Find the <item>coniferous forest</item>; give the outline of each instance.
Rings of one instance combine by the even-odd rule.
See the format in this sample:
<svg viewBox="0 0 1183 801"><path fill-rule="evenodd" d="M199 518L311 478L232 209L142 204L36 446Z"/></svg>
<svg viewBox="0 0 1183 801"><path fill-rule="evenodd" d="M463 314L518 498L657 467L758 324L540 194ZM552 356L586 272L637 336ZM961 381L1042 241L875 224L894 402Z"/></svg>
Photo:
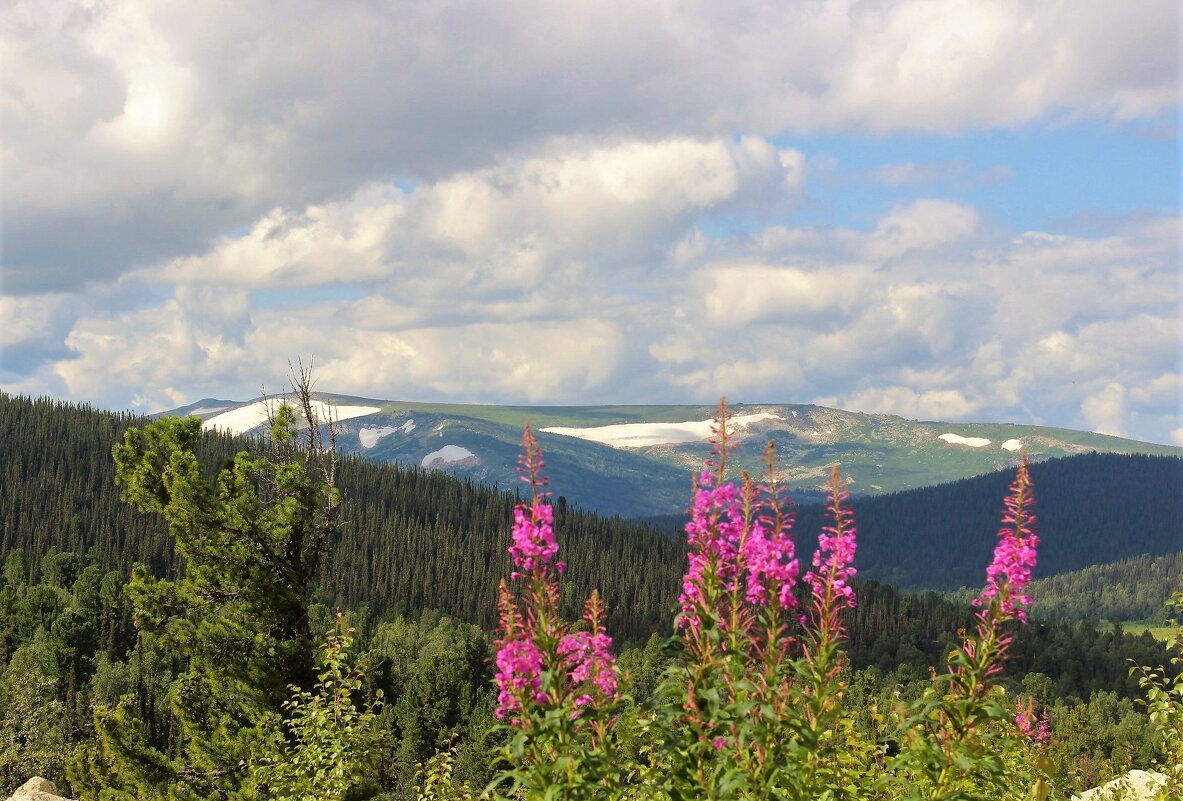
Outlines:
<svg viewBox="0 0 1183 801"><path fill-rule="evenodd" d="M344 458L335 462L331 525L324 525L325 542L297 561L306 573L303 583L266 579L304 589L283 603L227 595L216 554L191 543L202 514L169 525L150 510L171 508L180 491L122 466L123 492L141 506L122 501L111 448L148 421L55 402L0 395L0 559L0 790L40 773L91 798L99 786L131 788L188 781L199 797L222 797L208 778L241 762L213 712L178 708L178 697L210 701L225 689L214 667L194 663L178 642L230 649L265 633L260 620L292 629L237 657L239 673L241 716L263 720L284 707L288 684L307 689L325 675L335 676L354 712L370 722L365 776L355 777L351 798L416 798L445 757L455 782L482 789L493 777L506 730L495 726L491 660L499 581L514 569L505 551L517 496L435 473ZM1137 700L1141 691L1128 666L1167 664L1163 643L1096 623L1095 598L1080 590L1097 571L1162 576L1162 591L1177 589L1177 555L1155 560L1138 556L1111 568L1088 568L1070 582L1047 579L1049 617L1016 629L1003 681L1049 712L1055 773L1063 786L1081 790L1130 767L1148 766L1161 748ZM569 507L558 497L554 516L567 568L561 602L566 618L580 617L580 600L596 589L603 598L633 703L652 697L672 653L661 642L671 631L686 558L685 539L659 527L597 517ZM919 693L976 618L972 606L931 593L904 594L888 584L865 580L845 618L849 715L863 716L868 705ZM1120 456L1122 469L1095 455L1032 470L1037 489L1055 498L1059 482L1137 500L1177 481L1178 460ZM873 560L876 526L890 518L925 542L943 539L909 509L947 510L949 520L988 496L996 520L1000 479L965 481L959 507L945 507L952 485L910 498L865 499L854 506ZM212 485L217 475L266 476L265 444L192 431L192 486ZM1124 545L1156 554L1179 550L1177 496L1165 503L1111 503L1123 516L1121 528L1145 537ZM1074 548L1048 549L1044 571L1073 568L1081 550L1123 556L1112 529L1083 528ZM236 498L254 497L221 482L202 503L250 517ZM808 507L797 510L801 549L812 549L821 516ZM961 546L906 544L937 565ZM263 580L254 567L233 579L241 589ZM310 643L331 631L319 668ZM1154 603L1148 595L1124 608L1141 615ZM941 583L973 583L951 568ZM315 710L322 697L307 695L299 708ZM236 559L249 566L259 557L248 550ZM267 726L259 724L258 742L269 744ZM1057 514L1041 504L1044 527ZM292 755L287 742L272 745L277 753ZM142 443L133 456L156 453ZM193 775L175 767L188 759ZM300 519L313 533L320 522Z"/></svg>

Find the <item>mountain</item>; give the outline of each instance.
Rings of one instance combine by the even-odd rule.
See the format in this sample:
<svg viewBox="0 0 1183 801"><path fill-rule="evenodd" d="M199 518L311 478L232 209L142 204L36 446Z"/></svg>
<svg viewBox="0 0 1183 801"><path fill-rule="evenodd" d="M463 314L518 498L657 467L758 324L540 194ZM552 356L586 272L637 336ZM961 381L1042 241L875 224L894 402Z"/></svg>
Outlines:
<svg viewBox="0 0 1183 801"><path fill-rule="evenodd" d="M338 469L347 523L328 560L319 598L328 604L438 609L487 626L494 621L497 581L511 571L506 551L515 496L449 474L346 456ZM143 426L147 420L52 401L15 398L0 392L0 560L19 551L30 567L52 549L92 554L104 568L126 572L138 560L162 575L176 567L169 537L161 519L139 513L119 499L110 449L130 426ZM1183 551L1183 459L1159 456L1090 454L1048 460L1032 467L1041 539L1037 576L1043 577L1147 554L1159 556ZM910 588L952 589L981 586L995 541L1002 501L1014 473L1009 470L917 490L854 499L859 536L859 578L885 580ZM580 599L597 586L609 600L613 628L633 640L667 629L685 565L685 536L671 535L673 519L664 531L632 521L605 519L557 501L555 527L573 586L569 598ZM199 456L211 470L254 441L215 430L203 435ZM807 564L823 517L818 505L797 507L797 552Z"/></svg>
<svg viewBox="0 0 1183 801"><path fill-rule="evenodd" d="M1050 459L1030 466L1040 546L1034 577L1041 578L1143 555L1158 557L1183 551L1183 459L1162 456L1093 453ZM857 563L861 576L908 589L956 590L960 587L979 588L997 541L1003 499L1015 474L1010 469L903 492L852 499L852 508L859 531ZM822 509L814 504L797 508L798 548L809 554L823 519Z"/></svg>
<svg viewBox="0 0 1183 801"><path fill-rule="evenodd" d="M709 454L710 422L716 410L705 406L631 406L535 407L418 403L319 393L320 414L331 410L339 423L338 449L373 461L436 468L492 486L516 487L516 466L522 427L528 421L537 433L556 492L577 505L607 515L646 517L680 513L685 507L692 476ZM1138 442L1100 434L1047 427L1006 424L928 422L839 410L815 405L736 404L731 407L736 426L734 464L755 474L763 473L760 459L766 440L777 443L780 476L800 504L821 499L819 490L834 464L840 464L853 494L878 495L929 486L1012 467L1024 447L1033 461L1091 452L1183 456L1183 448ZM200 416L212 427L236 434L265 431L268 400L236 401L205 399L167 413Z"/></svg>

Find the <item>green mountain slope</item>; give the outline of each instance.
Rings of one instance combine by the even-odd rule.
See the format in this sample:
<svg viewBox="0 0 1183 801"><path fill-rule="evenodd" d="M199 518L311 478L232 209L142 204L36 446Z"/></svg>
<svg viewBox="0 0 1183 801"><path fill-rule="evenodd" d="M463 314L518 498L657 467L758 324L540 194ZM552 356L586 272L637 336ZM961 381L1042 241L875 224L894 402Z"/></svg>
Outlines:
<svg viewBox="0 0 1183 801"><path fill-rule="evenodd" d="M442 473L346 457L339 470L347 524L328 561L319 597L328 604L439 609L485 625L493 624L497 582L511 570L506 553L514 496ZM92 549L103 567L126 571L134 561L148 563L156 573L167 573L175 564L162 521L136 513L118 498L110 449L127 427L145 420L43 400L35 401L0 394L0 559L17 550L34 566L51 547L81 553ZM1042 539L1038 575L1045 576L1144 554L1168 554L1183 551L1183 495L1174 490L1183 483L1183 459L1095 454L1047 461L1032 467ZM903 493L856 499L855 511L860 533L857 565L861 577L893 580L910 588L980 587L995 542L1002 499L1014 474L1008 471ZM580 599L597 586L608 600L613 628L629 639L668 629L685 564L685 540L633 522L600 518L559 502L555 523L565 559L570 564L571 598ZM820 508L806 505L797 509L798 552L807 563L821 520ZM250 441L212 433L203 439L203 462L215 467ZM560 496L569 491L558 478L551 485Z"/></svg>
<svg viewBox="0 0 1183 801"><path fill-rule="evenodd" d="M691 478L709 452L704 423L712 418L715 409L704 406L629 406L529 407L417 403L321 394L319 398L340 408L361 407L371 411L340 421L339 449L375 461L435 467L490 485L509 487L516 485L516 461L522 426L528 421L538 434L557 488L573 503L603 514L636 517L675 514L684 509ZM1090 452L1183 456L1183 449L1064 429L1006 424L921 422L888 415L872 415L808 405L734 405L736 420L751 419L736 430L735 465L758 473L764 442L777 442L781 476L800 502L815 501L832 465L840 463L855 495L878 495L938 484L1007 468L1016 462L1020 447L1035 461ZM218 415L237 410L241 413L262 405L259 401L235 402L207 399L169 413L195 414L219 426ZM640 446L619 436L643 433ZM568 429L568 433L549 433L550 428ZM632 426L604 431L604 426Z"/></svg>
<svg viewBox="0 0 1183 801"><path fill-rule="evenodd" d="M333 545L314 598L328 608L355 609L361 622L394 612L433 609L491 628L495 621L497 582L511 570L506 553L514 496L439 472L345 458L338 473L347 525ZM110 449L129 425L143 425L144 420L58 403L10 397L0 394L0 564L19 553L33 584L44 574L50 548L90 554L96 563L125 573L133 561L147 562L156 575L172 574L178 566L161 519L138 514L118 498ZM555 527L569 570L564 578L564 614L574 617L592 587L600 589L608 605L609 629L619 642L644 642L652 633L669 634L685 564L685 540L632 522L607 520L558 504ZM939 665L956 640L956 630L972 625L973 609L932 594L905 596L890 586L863 581L856 608L848 611L851 659L856 666L873 664L888 672L902 665L910 675L925 675L928 665ZM1009 669L1015 677L1032 670L1049 675L1060 693L1083 695L1101 687L1129 696L1138 693L1137 680L1128 676L1126 657L1151 665L1163 661L1163 644L1080 625L1033 623L1018 632ZM885 531L871 514L859 517L861 548L856 564L863 575L876 574L874 541L886 543L895 564L911 559L917 574L943 578L945 566L923 550L928 533L905 519ZM202 461L213 469L249 441L209 434L202 441ZM997 475L989 503L989 520L964 525L980 542L991 542L1007 475ZM1038 465L1037 493L1054 486L1051 475L1076 462L1115 457L1079 457ZM1147 480L1120 459L1104 471L1116 487ZM1127 498L1130 513L1143 519L1164 517L1163 504ZM808 563L809 535L816 532L804 508L798 524L800 555ZM955 520L961 509L955 505L925 510L933 519ZM30 632L53 621L40 608L28 619ZM1056 506L1045 491L1039 507L1049 522ZM972 566L973 584L980 585L987 556ZM12 649L0 630L0 659ZM889 500L865 497L863 504Z"/></svg>
<svg viewBox="0 0 1183 801"><path fill-rule="evenodd" d="M1040 541L1036 579L1141 555L1162 556L1183 550L1183 458L1093 453L1049 460L1031 466ZM1009 470L900 493L854 499L853 507L859 527L859 563L861 575L906 588L947 590L980 586L995 546L1003 499L1015 472ZM818 506L800 507L797 517L804 549L812 549L811 533L820 527L823 513Z"/></svg>
<svg viewBox="0 0 1183 801"><path fill-rule="evenodd" d="M1095 565L1032 581L1029 592L1034 601L1031 614L1049 621L1105 620L1110 621L1164 621L1167 616L1166 601L1183 586L1183 551L1155 557L1146 554L1110 563ZM973 597L971 591L949 594L955 600L966 601Z"/></svg>

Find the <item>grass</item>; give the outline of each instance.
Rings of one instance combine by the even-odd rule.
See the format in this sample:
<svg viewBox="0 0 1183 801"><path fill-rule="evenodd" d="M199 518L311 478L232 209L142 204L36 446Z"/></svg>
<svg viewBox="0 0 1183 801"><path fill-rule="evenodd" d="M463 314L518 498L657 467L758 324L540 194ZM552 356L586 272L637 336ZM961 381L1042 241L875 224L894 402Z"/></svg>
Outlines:
<svg viewBox="0 0 1183 801"><path fill-rule="evenodd" d="M1155 638L1165 642L1170 642L1181 630L1179 626L1172 627L1158 623L1136 622L1126 622L1121 624L1125 633L1140 636L1143 632L1148 632Z"/></svg>

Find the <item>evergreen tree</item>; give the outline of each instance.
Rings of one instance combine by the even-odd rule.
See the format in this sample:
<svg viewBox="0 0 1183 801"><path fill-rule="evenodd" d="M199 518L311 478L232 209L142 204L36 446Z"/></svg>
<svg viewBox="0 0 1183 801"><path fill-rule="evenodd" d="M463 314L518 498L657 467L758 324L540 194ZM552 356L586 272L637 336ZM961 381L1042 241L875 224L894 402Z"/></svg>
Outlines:
<svg viewBox="0 0 1183 801"><path fill-rule="evenodd" d="M309 593L337 524L338 495L332 439L325 443L304 373L296 389L307 424L299 436L296 410L284 404L273 414L270 449L263 457L240 451L209 484L196 451L200 438L200 419L163 418L142 429L129 429L113 451L122 498L145 511L162 515L167 522L181 563L177 578L157 579L142 565L136 566L127 589L140 630L159 636L163 648L184 667L170 690L171 711L178 725L167 753L151 740L134 711L135 698L126 695L116 708L99 708L95 722L100 746L85 750L71 774L75 787L90 796L102 789L102 799L227 799L255 797L249 773L271 735L259 723L275 720L294 687L311 687L316 649L310 630Z"/></svg>

